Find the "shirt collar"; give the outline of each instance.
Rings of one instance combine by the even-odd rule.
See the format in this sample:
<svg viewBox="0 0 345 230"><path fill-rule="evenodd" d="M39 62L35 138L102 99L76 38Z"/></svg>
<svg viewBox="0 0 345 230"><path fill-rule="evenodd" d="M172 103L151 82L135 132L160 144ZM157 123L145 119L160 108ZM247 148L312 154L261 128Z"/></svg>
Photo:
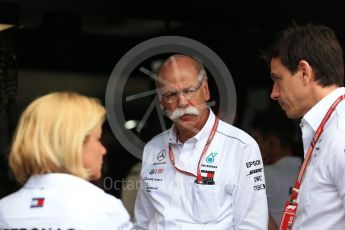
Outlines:
<svg viewBox="0 0 345 230"><path fill-rule="evenodd" d="M306 113L302 119L302 123L308 123L312 128L315 132L318 127L328 110L334 101L340 96L345 93L345 88L341 87L336 89L327 95L323 98Z"/></svg>
<svg viewBox="0 0 345 230"><path fill-rule="evenodd" d="M169 128L168 135L168 143L175 144L179 143L176 132L176 128L174 123L170 129Z"/></svg>
<svg viewBox="0 0 345 230"><path fill-rule="evenodd" d="M205 135L207 138L213 126L215 120L215 116L213 112L210 108L208 108L210 112L207 120L205 124L201 130L193 137L190 139L193 139L196 143L196 147L199 148L200 144L201 146L200 140L204 139ZM175 144L180 144L182 143L178 140L176 132L176 128L174 124L173 124L168 133L168 143Z"/></svg>

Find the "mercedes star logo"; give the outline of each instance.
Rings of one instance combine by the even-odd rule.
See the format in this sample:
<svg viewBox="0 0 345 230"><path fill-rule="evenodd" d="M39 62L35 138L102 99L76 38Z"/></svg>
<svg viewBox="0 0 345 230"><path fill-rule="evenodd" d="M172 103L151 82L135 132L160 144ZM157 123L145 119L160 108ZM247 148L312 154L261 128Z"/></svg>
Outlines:
<svg viewBox="0 0 345 230"><path fill-rule="evenodd" d="M160 161L164 160L166 156L166 150L163 150L159 152L157 156L157 160Z"/></svg>

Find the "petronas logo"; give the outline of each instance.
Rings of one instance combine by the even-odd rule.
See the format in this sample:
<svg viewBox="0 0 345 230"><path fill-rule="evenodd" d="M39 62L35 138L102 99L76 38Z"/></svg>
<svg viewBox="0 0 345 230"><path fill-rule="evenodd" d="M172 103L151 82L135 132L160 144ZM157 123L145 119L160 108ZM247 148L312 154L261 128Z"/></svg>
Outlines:
<svg viewBox="0 0 345 230"><path fill-rule="evenodd" d="M206 157L206 162L209 163L213 163L215 159L215 156L219 153L213 152Z"/></svg>

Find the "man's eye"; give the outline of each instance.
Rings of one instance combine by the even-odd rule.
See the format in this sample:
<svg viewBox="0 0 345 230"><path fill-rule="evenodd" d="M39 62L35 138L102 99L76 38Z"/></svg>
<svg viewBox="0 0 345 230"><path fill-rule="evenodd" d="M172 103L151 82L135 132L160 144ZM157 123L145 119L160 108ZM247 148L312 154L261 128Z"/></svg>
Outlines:
<svg viewBox="0 0 345 230"><path fill-rule="evenodd" d="M164 96L167 98L171 98L176 97L177 93L175 92L171 92L173 93L168 93Z"/></svg>
<svg viewBox="0 0 345 230"><path fill-rule="evenodd" d="M197 91L193 88L189 89L186 89L184 92L185 95L190 95L195 93Z"/></svg>

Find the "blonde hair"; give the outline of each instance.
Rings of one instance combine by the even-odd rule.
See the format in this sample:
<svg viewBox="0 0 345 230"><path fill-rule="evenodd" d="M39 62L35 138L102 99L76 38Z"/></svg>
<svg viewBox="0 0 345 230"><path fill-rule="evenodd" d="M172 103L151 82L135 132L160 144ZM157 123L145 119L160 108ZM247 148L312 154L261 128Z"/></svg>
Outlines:
<svg viewBox="0 0 345 230"><path fill-rule="evenodd" d="M88 180L91 173L83 166L82 153L83 144L89 134L102 124L105 118L105 108L101 105L97 99L88 97L72 92L55 92L41 97L33 101L25 110L21 116L14 136L9 157L9 164L18 182L23 184L32 174L57 173L68 173Z"/></svg>

